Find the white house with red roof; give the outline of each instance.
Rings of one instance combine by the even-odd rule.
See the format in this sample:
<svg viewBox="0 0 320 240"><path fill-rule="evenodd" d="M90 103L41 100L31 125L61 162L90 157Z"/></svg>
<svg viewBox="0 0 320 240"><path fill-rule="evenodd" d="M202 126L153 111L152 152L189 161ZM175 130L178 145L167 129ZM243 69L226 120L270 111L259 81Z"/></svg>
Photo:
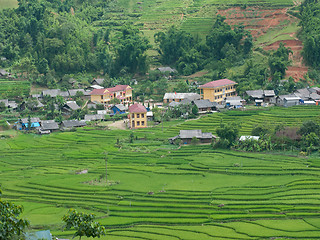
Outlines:
<svg viewBox="0 0 320 240"><path fill-rule="evenodd" d="M92 102L96 102L104 104L108 104L112 100L116 98L120 100L120 103L132 102L132 91L133 89L128 85L115 85L117 86L111 88L95 89L90 93L91 99Z"/></svg>
<svg viewBox="0 0 320 240"><path fill-rule="evenodd" d="M216 102L220 104L223 102L226 97L236 96L236 90L235 86L237 83L228 79L222 79L220 80L212 81L200 86L199 86L201 98L204 99L208 99L212 102Z"/></svg>
<svg viewBox="0 0 320 240"><path fill-rule="evenodd" d="M133 129L139 128L143 128L147 127L147 109L142 105L137 103L132 105L131 105L128 110L129 112L128 119L129 117L129 124L130 128L135 128Z"/></svg>

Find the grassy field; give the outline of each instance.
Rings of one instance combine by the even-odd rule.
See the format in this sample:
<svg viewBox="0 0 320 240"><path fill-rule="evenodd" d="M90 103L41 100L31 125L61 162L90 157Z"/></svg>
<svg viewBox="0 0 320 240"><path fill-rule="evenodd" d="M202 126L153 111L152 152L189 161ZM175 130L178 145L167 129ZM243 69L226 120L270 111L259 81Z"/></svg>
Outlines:
<svg viewBox="0 0 320 240"><path fill-rule="evenodd" d="M15 0L0 0L0 11L1 9L10 8L14 8L18 6L18 2Z"/></svg>
<svg viewBox="0 0 320 240"><path fill-rule="evenodd" d="M53 234L60 237L71 237L72 231L62 232L61 217L71 208L96 214L99 222L107 227L108 235L102 239L253 239L285 238L317 239L320 233L319 209L319 196L320 158L302 158L287 156L213 150L210 145L184 146L179 149L175 146L168 144L166 139L177 134L179 129L192 129L213 130L220 121L232 122L241 120L241 133L248 133L256 123L276 124L283 121L291 125L298 125L307 118L319 121L319 109L315 107L304 108L281 109L277 108L267 111L234 112L213 114L196 121L173 121L165 124L163 133L161 126L133 132L138 139L129 145L128 138L131 131L111 130L100 130L89 128L79 129L75 132L54 133L49 136L43 136L22 134L12 139L0 139L0 180L4 198L24 206L24 217L30 221L34 229L50 229ZM108 179L115 184L107 186L103 178L105 171L105 155L106 151L108 162ZM75 172L88 168L88 174L79 175ZM121 143L121 148L114 146L118 137Z"/></svg>
<svg viewBox="0 0 320 240"><path fill-rule="evenodd" d="M21 96L23 95L28 96L30 92L30 88L31 86L30 82L26 81L18 81L7 79L0 79L0 99L9 98L14 98L17 96Z"/></svg>

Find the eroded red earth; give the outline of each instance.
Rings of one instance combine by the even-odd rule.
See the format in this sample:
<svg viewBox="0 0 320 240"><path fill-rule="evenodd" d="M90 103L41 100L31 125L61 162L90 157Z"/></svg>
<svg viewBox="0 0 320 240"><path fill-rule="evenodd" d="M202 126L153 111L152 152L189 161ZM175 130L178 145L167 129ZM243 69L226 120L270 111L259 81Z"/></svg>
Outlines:
<svg viewBox="0 0 320 240"><path fill-rule="evenodd" d="M224 9L218 11L218 15L219 14L226 17L226 22L232 25L238 25L242 23L246 29L250 31L254 38L255 39L264 35L269 31L281 29L283 25L288 25L298 21L295 17L287 13L288 8L276 9L261 9L252 7L244 9L237 7L235 8ZM280 42L284 42L286 47L290 47L293 53L290 57L292 61L292 66L288 67L288 69L286 73L286 77L292 76L296 81L303 77L307 73L308 69L303 63L301 53L303 47L302 42L295 37L296 33L285 33L291 40L276 41L269 45L265 43L260 45L266 51L278 49Z"/></svg>

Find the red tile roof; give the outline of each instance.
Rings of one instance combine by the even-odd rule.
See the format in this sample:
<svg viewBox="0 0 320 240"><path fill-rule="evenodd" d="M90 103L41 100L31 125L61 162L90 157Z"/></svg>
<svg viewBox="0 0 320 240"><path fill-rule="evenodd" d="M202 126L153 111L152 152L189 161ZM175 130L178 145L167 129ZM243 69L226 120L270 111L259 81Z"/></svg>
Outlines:
<svg viewBox="0 0 320 240"><path fill-rule="evenodd" d="M237 84L237 83L228 79L222 79L220 80L212 81L200 86L199 88L212 88L224 86L233 84Z"/></svg>
<svg viewBox="0 0 320 240"><path fill-rule="evenodd" d="M140 113L147 112L147 109L142 105L137 103L132 105L129 107L129 112L132 113Z"/></svg>
<svg viewBox="0 0 320 240"><path fill-rule="evenodd" d="M103 89L95 89L89 94L92 95L102 95L106 93L104 92L114 92L123 91L127 90L127 88L131 89L132 88L128 85L116 85L115 87Z"/></svg>
<svg viewBox="0 0 320 240"><path fill-rule="evenodd" d="M92 93L91 91L90 94L91 95L103 95L105 90L106 89L93 89Z"/></svg>
<svg viewBox="0 0 320 240"><path fill-rule="evenodd" d="M106 90L110 91L108 92L113 92L124 91L128 88L126 87L129 87L129 85L115 85L117 86L110 88L106 88Z"/></svg>

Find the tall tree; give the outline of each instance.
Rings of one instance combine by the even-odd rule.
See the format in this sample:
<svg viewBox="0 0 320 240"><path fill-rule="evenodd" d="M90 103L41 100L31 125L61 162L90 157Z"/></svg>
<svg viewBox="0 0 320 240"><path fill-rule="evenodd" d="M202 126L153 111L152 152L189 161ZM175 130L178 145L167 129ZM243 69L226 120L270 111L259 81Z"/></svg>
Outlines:
<svg viewBox="0 0 320 240"><path fill-rule="evenodd" d="M13 239L18 236L22 235L25 229L29 224L28 221L24 220L19 217L23 210L22 206L16 205L7 201L5 201L1 200L1 189L0 191L0 240L4 240Z"/></svg>
<svg viewBox="0 0 320 240"><path fill-rule="evenodd" d="M92 214L88 214L82 213L72 209L69 210L69 211L62 219L66 224L64 228L68 230L72 228L76 230L73 237L75 237L79 236L80 240L82 236L91 237L96 238L94 237L99 237L106 234L106 232L105 228L98 223L93 221L94 219L94 215Z"/></svg>

